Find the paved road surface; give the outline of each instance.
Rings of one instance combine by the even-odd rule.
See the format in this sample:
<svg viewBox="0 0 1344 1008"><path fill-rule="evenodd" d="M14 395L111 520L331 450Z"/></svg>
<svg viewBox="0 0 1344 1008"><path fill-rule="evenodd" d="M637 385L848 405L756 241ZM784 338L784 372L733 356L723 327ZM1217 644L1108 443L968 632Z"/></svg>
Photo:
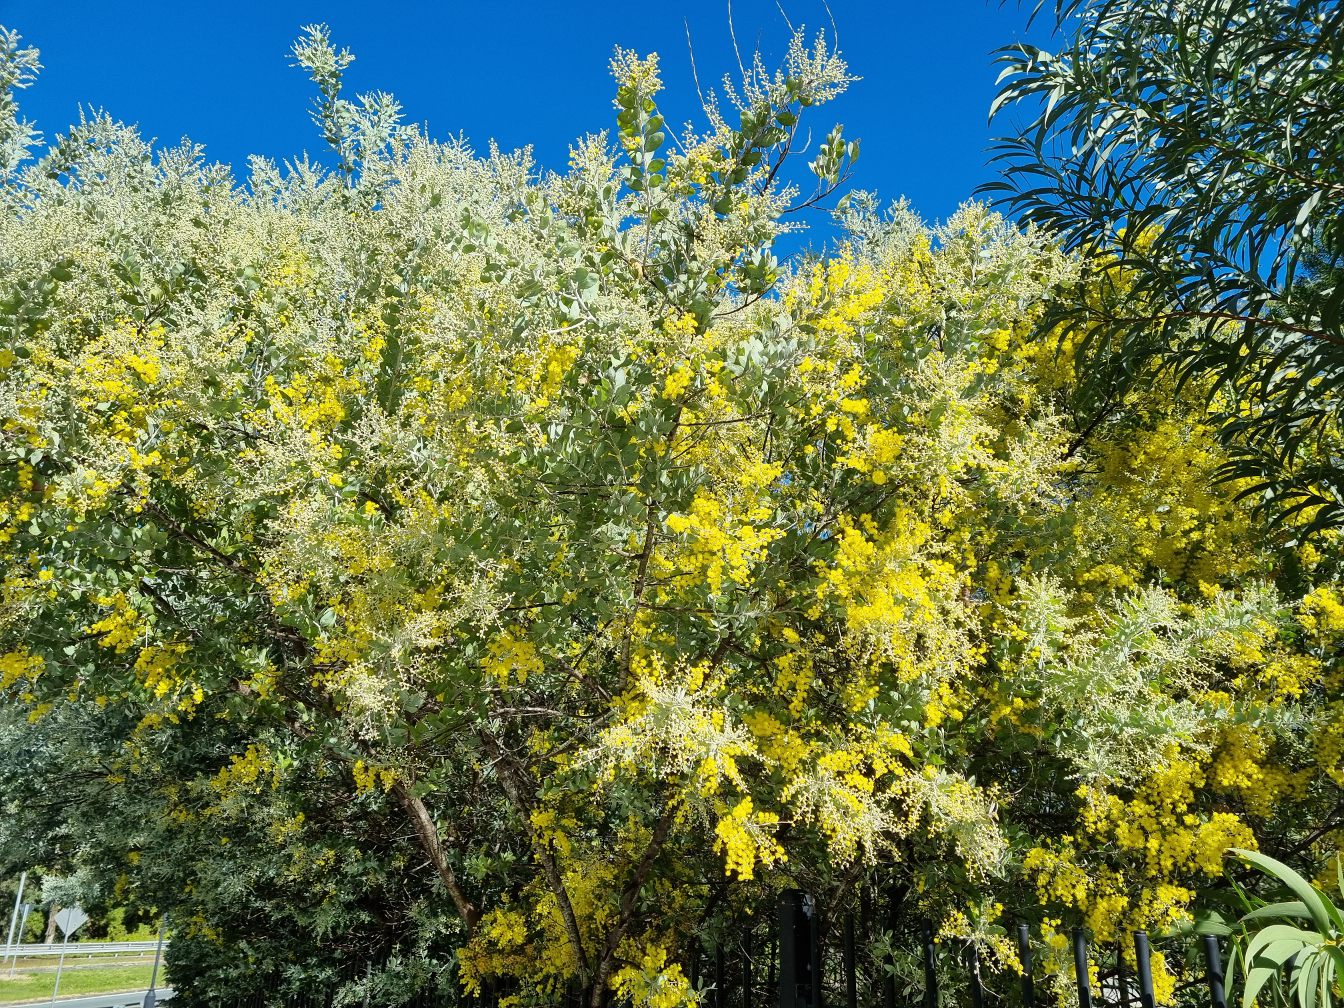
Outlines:
<svg viewBox="0 0 1344 1008"><path fill-rule="evenodd" d="M123 993L92 995L73 998L58 998L55 1004L60 1008L142 1008L146 992L143 990ZM158 988L156 992L156 1001L162 1002L172 997L174 991L170 988ZM26 1008L51 1004L50 999L40 1001L19 1003Z"/></svg>

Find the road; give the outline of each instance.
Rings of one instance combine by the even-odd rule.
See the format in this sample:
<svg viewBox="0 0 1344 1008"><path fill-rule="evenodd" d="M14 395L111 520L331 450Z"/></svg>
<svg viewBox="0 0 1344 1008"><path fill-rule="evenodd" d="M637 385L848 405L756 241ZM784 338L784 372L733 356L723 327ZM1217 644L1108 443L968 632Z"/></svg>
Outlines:
<svg viewBox="0 0 1344 1008"><path fill-rule="evenodd" d="M60 998L54 1003L60 1008L142 1008L146 993L143 989L124 993L91 995L72 998ZM158 988L155 993L157 1002L162 1002L171 998L174 992L171 988ZM51 1004L50 999L43 1000L13 1003L18 1008Z"/></svg>

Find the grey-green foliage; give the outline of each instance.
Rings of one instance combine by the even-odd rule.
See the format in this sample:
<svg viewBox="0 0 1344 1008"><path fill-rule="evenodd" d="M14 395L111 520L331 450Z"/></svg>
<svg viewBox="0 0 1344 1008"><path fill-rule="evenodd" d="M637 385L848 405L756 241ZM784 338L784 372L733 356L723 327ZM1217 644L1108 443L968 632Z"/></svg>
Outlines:
<svg viewBox="0 0 1344 1008"><path fill-rule="evenodd" d="M102 895L100 882L96 877L94 872L88 865L82 865L68 876L46 875L41 879L40 903L49 906L65 907L85 905L100 899Z"/></svg>
<svg viewBox="0 0 1344 1008"><path fill-rule="evenodd" d="M543 336L597 342L656 332L669 314L721 320L774 316L768 295L780 272L769 251L794 191L778 177L804 109L835 95L848 81L843 62L826 48L793 46L781 74L758 73L730 95L704 135L673 138L661 127L652 62L630 56L613 150L606 134L579 143L568 175L540 174L525 154L475 155L463 142L441 142L399 124L390 98L342 98L342 73L350 59L317 27L298 40L294 56L317 84L316 121L339 161L334 173L304 158L282 166L257 158L244 185L191 144L155 151L135 131L102 114L89 115L0 189L0 334L26 355L30 339L70 348L121 321L166 329L165 351L200 380L187 394L231 459L245 442L281 465L270 475L227 484L220 496L238 506L296 489L280 471L309 450L286 436L273 439L225 415L242 401L222 387L215 349L239 360L237 394L250 398L282 369L299 368L355 338L370 350L377 387L351 419L353 440L388 472L412 474L443 499L489 514L480 531L514 547L520 525L512 514L485 511L508 474L485 468L469 473L450 441L473 453L503 443L504 424L437 424L432 444L395 421L410 361L441 360L444 346L464 348L439 374L516 373L514 354ZM263 987L283 998L332 979L336 964L382 960L399 949L375 993L386 1003L461 939L460 924L419 868L411 836L381 790L350 800L348 754L365 746L387 697L403 696L367 675L351 686L351 724L322 727L342 738L338 762L285 755L304 796L262 786L223 798L215 780L253 742L284 753L292 723L270 702L231 689L224 697L249 711L195 722L206 729L185 747L134 762L134 783L114 802L106 798L111 768L123 762L140 714L82 697L30 724L24 711L0 710L0 862L41 863L67 874L92 865L109 897L125 873L137 904L170 910L177 925L168 955L180 1001L196 990L241 997ZM165 543L153 520L141 516L102 539L93 552L127 576L187 578L156 593L164 619L184 619L182 634L202 644L198 668L218 660L253 676L276 661L255 633L275 630L278 661L295 652L301 633L262 614L263 594L245 589L208 615L187 599L188 563L133 567L125 543ZM491 843L463 869L474 886L493 886L532 863L501 838L516 816L494 796L471 817ZM296 507L276 550L277 569L331 569L330 551L306 539L306 529L331 530L330 507L314 500ZM565 428L569 454L537 458L594 467L559 476L597 486L623 464L600 442L615 426L583 421ZM442 567L461 565L459 620L495 620L504 590L455 545ZM582 376L631 400L622 357L603 353ZM379 655L389 675L425 652L425 639L398 634ZM613 510L616 519L583 541L595 554L624 547L630 513ZM62 452L88 429L88 416L62 412L49 447ZM6 600L0 624L40 634L35 608ZM223 657L225 612L243 619L248 647ZM444 719L436 759L475 740ZM608 598L632 588L596 568L591 595ZM20 382L0 387L0 417L16 416ZM304 737L323 721L305 682ZM305 608L298 621L329 630L335 614ZM17 81L25 64L15 41L1 61ZM215 530L217 557L242 547L228 532ZM378 473L368 488L380 496L404 477ZM433 786L462 788L466 776L442 771ZM464 706L485 701L474 681ZM549 478L524 458L518 471ZM381 332L376 346L355 320Z"/></svg>
<svg viewBox="0 0 1344 1008"><path fill-rule="evenodd" d="M29 148L38 141L39 136L32 124L19 116L14 92L31 84L40 68L38 50L31 47L21 48L19 34L0 25L0 178L8 177L25 157Z"/></svg>
<svg viewBox="0 0 1344 1008"><path fill-rule="evenodd" d="M353 185L358 167L370 164L372 154L382 151L400 137L407 135L400 125L400 105L389 93L377 92L359 95L354 102L342 97L341 90L344 71L356 59L348 49L337 50L331 43L327 25L309 25L290 50L298 65L307 71L319 91L313 114L314 121L322 131L323 137L339 158L338 169L347 182Z"/></svg>
<svg viewBox="0 0 1344 1008"><path fill-rule="evenodd" d="M1001 121L1028 124L996 147L1003 178L985 187L1023 219L1049 227L1069 249L1104 252L1079 290L1093 293L1060 302L1056 319L1083 335L1095 367L1094 407L1100 409L1155 362L1211 385L1237 456L1225 475L1247 479L1280 513L1315 507L1316 526L1344 524L1344 463L1324 445L1338 433L1344 384L1344 286L1311 265L1344 249L1344 19L1337 0L1169 0L1054 0L1060 51L1020 43L1000 50L1002 88L991 110Z"/></svg>
<svg viewBox="0 0 1344 1008"><path fill-rule="evenodd" d="M1248 585L1243 595L1219 597L1213 604L1192 612L1170 593L1153 585L1118 596L1108 604L1099 630L1084 630L1079 619L1069 616L1070 600L1059 581L1047 575L1024 580L1014 604L1036 666L1024 665L1021 674L1037 678L1043 711L1073 734L1073 773L1088 784L1107 784L1140 776L1156 748L1175 740L1192 750L1208 749L1207 711L1201 698L1217 669L1248 631L1281 622L1285 617L1282 602L1268 585ZM1272 719L1272 710L1259 715Z"/></svg>

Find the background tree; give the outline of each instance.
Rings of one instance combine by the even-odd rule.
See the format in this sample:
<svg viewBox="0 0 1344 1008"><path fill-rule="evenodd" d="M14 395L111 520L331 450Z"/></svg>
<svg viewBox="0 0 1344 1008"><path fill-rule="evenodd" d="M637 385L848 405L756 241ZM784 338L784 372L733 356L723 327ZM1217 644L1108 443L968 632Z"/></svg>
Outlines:
<svg viewBox="0 0 1344 1008"><path fill-rule="evenodd" d="M984 187L1021 219L1050 229L1068 249L1085 252L1104 296L1060 298L1053 317L1081 335L1097 376L1087 393L1093 410L1106 410L1114 390L1130 387L1156 365L1206 388L1232 453L1224 474L1280 514L1307 513L1309 530L1344 526L1344 464L1329 446L1338 436L1344 380L1343 291L1336 266L1344 242L1344 16L1336 0L1169 0L1057 0L1060 52L1019 44L1001 50L1003 86L992 113L1015 130L997 146L1003 178Z"/></svg>

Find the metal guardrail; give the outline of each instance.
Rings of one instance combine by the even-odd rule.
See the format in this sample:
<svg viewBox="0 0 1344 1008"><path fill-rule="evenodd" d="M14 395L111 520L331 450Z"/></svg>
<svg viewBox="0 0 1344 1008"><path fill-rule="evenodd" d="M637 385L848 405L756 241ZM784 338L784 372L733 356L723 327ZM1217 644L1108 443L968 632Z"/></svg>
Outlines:
<svg viewBox="0 0 1344 1008"><path fill-rule="evenodd" d="M11 946L0 945L0 952L6 960L15 955L19 958L51 956L59 956L64 948L67 958L83 956L106 955L121 955L153 953L157 945L156 940L133 942L72 942L63 946L61 943L43 944L22 944Z"/></svg>

